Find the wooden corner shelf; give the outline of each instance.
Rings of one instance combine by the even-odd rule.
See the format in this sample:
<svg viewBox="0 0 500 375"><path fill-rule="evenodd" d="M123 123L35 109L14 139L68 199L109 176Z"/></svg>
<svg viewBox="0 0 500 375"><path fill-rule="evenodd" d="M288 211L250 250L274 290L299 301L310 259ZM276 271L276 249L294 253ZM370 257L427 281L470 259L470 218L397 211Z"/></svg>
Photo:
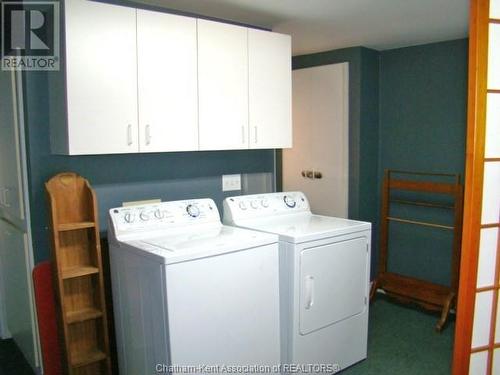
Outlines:
<svg viewBox="0 0 500 375"><path fill-rule="evenodd" d="M63 364L68 375L90 374L94 375L111 374L111 365L109 353L108 323L105 301L98 218L97 201L95 193L86 179L73 173L62 173L55 176L46 183L46 189L50 206L52 237L52 251L56 289L59 309L58 313L60 334L63 345Z"/></svg>

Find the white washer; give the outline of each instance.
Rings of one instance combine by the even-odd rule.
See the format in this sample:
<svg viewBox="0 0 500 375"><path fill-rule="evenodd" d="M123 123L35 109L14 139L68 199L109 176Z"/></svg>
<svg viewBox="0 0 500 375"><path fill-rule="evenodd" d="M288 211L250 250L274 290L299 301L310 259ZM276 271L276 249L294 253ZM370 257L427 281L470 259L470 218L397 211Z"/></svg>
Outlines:
<svg viewBox="0 0 500 375"><path fill-rule="evenodd" d="M286 372L307 371L310 364L331 365L336 369L343 369L367 357L370 249L371 227L369 223L311 214L307 198L300 192L288 192L226 198L224 202L224 223L280 235L280 276L282 344L282 363L287 364L301 365L305 367L289 368Z"/></svg>
<svg viewBox="0 0 500 375"><path fill-rule="evenodd" d="M181 373L207 373L200 366L276 365L280 364L279 291L279 271L278 236L221 225L217 206L209 199L198 199L110 209L108 237L110 246L113 300L120 374L153 374L158 372ZM186 370L180 366L195 366Z"/></svg>

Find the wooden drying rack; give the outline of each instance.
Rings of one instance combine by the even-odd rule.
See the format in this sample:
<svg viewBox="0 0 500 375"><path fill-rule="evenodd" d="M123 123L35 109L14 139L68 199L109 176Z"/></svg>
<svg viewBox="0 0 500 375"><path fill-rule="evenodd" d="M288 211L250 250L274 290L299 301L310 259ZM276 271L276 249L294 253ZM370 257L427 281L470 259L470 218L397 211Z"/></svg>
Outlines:
<svg viewBox="0 0 500 375"><path fill-rule="evenodd" d="M373 284L370 296L372 300L377 289L381 289L391 296L403 302L412 302L432 311L441 311L441 316L436 325L436 330L441 331L447 321L450 311L456 304L456 298L458 289L462 224L463 196L463 187L458 174L446 174L426 173L392 170L385 170L383 183L380 236L380 251L377 277ZM389 226L390 222L397 222L412 225L416 225L441 230L449 230L453 231L450 286L441 285L388 271ZM391 216L390 212L391 204L419 206L431 209L445 209L453 211L454 225L449 225L444 224ZM437 194L443 195L453 198L452 205L420 200L394 199L390 196L392 191ZM422 181L426 178L454 179L452 183ZM406 176L405 178L394 178L393 175Z"/></svg>

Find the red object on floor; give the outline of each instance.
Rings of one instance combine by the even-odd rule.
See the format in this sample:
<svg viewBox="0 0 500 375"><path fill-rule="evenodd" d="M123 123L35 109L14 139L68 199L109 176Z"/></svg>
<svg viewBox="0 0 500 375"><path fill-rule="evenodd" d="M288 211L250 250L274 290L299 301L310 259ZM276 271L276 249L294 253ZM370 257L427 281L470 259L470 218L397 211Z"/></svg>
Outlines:
<svg viewBox="0 0 500 375"><path fill-rule="evenodd" d="M55 305L54 290L52 280L52 266L50 261L46 261L38 264L34 267L33 272L34 291L38 321L38 324L43 363L44 374L49 375L58 375L62 374L61 356L60 351Z"/></svg>

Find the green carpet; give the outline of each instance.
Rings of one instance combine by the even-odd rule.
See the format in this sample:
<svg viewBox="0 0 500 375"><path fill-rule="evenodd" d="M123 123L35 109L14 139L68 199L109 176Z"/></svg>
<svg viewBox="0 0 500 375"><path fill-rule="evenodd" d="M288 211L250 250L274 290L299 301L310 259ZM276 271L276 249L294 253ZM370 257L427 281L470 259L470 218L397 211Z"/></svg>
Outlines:
<svg viewBox="0 0 500 375"><path fill-rule="evenodd" d="M408 307L394 303L385 296L378 294L370 307L368 347L368 358L364 361L357 364L341 372L342 375L447 375L451 373L451 366L454 330L454 322L448 323L442 333L438 333L433 329L439 317L438 314L430 314L418 308Z"/></svg>

